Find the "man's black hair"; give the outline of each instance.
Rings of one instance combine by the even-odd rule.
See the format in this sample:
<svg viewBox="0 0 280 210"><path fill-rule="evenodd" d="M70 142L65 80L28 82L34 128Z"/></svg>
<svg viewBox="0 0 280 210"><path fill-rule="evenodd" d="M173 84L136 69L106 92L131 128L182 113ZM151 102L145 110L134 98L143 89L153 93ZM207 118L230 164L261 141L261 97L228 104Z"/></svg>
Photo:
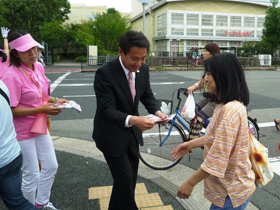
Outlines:
<svg viewBox="0 0 280 210"><path fill-rule="evenodd" d="M120 37L119 42L119 47L121 48L125 55L130 52L130 48L133 47L146 48L148 53L149 47L150 49L150 44L148 40L145 35L139 32L133 30L129 30Z"/></svg>

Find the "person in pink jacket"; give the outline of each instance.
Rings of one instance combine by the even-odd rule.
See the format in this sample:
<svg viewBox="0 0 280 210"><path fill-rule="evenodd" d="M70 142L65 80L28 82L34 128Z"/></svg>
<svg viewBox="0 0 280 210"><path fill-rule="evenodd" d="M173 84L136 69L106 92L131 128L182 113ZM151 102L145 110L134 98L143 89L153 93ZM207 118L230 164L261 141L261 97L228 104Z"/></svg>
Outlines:
<svg viewBox="0 0 280 210"><path fill-rule="evenodd" d="M40 44L33 39L31 35L23 31L19 30L9 34L8 40L10 47L10 63L12 64L5 73L2 79L8 88L10 92L11 107L13 115L13 120L17 135L17 139L21 148L23 157L22 174L22 191L25 198L27 199L39 209L57 209L49 201L51 189L53 184L58 165L52 140L47 127L47 115L56 115L61 112L61 108L53 107L54 104L60 104L68 101L64 99L58 99L50 96L50 91L49 80L46 78L42 64L38 62L38 54L37 49ZM38 158L41 163L41 173L39 169ZM34 128L43 128L41 131ZM38 122L41 118L43 122Z"/></svg>
<svg viewBox="0 0 280 210"><path fill-rule="evenodd" d="M1 43L0 46L0 79L1 79L6 71L9 67L9 47L7 37L10 30L8 28L2 27L1 26L1 30L2 36L4 40L4 47Z"/></svg>

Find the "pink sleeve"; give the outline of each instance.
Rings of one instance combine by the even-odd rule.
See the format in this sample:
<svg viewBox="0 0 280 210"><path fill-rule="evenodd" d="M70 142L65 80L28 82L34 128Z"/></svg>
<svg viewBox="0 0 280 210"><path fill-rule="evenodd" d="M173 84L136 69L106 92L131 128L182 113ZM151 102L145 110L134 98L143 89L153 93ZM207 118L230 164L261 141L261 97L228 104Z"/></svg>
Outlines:
<svg viewBox="0 0 280 210"><path fill-rule="evenodd" d="M21 95L21 91L22 87L18 80L15 78L3 77L2 80L8 88L10 92L10 95L11 107L17 107L20 101Z"/></svg>

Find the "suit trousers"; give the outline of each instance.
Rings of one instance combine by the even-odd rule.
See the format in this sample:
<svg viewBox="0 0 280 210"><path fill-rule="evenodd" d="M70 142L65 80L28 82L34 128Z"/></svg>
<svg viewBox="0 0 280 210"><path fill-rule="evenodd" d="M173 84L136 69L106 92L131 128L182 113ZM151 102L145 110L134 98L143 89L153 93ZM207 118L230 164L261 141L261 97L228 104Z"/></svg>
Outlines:
<svg viewBox="0 0 280 210"><path fill-rule="evenodd" d="M109 206L109 210L138 210L135 200L135 190L137 178L138 169L139 161L139 145L134 136L131 140L131 143L127 151L124 156L118 158L109 156L104 154L104 156L111 171L112 176L114 181Z"/></svg>

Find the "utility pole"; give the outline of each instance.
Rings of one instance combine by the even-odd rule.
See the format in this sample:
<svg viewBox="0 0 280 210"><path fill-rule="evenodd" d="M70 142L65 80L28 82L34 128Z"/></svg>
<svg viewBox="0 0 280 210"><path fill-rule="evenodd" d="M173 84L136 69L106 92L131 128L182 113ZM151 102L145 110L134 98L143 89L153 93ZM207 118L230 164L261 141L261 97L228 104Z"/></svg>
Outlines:
<svg viewBox="0 0 280 210"><path fill-rule="evenodd" d="M152 0L138 0L138 2L142 3L143 7L143 33L145 36L145 5L149 3L152 3L154 1Z"/></svg>

